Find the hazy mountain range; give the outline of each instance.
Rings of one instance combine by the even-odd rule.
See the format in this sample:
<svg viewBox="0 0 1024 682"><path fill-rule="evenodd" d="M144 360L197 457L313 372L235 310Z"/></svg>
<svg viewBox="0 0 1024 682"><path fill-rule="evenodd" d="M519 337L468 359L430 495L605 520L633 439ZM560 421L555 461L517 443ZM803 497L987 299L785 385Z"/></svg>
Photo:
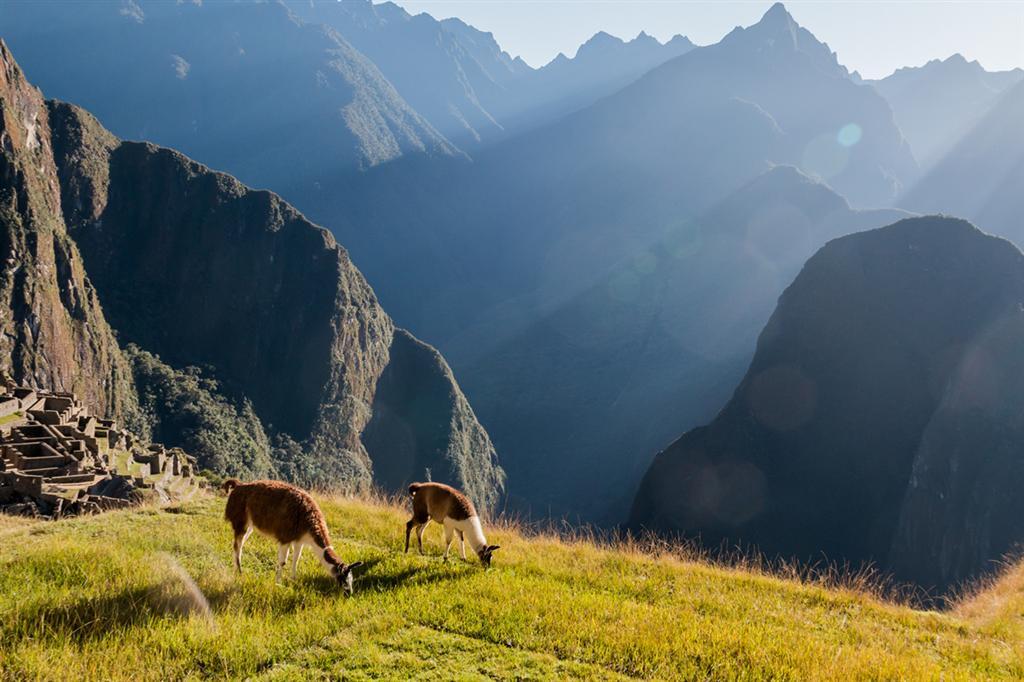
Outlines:
<svg viewBox="0 0 1024 682"><path fill-rule="evenodd" d="M1024 79L1024 68L1000 72L988 72L976 61L968 62L960 53L943 60L933 60L923 66L902 68L882 80L868 81L883 95L893 109L895 119L908 141L920 166L930 168L954 147L992 108L1002 93Z"/></svg>
<svg viewBox="0 0 1024 682"><path fill-rule="evenodd" d="M1024 244L1024 191L1024 140L1020 123L1024 114L1024 82L1019 82L1001 95L983 118L975 124L929 172L900 201L901 205L920 211L938 211L967 217L985 229L1009 238L1019 245Z"/></svg>
<svg viewBox="0 0 1024 682"><path fill-rule="evenodd" d="M924 492L954 485L937 464L954 455L914 449L953 422L927 427L953 398L936 397L888 431L873 411L843 413L843 396L877 374L843 375L853 350L844 345L819 369L836 373L834 409L850 421L833 440L777 441L755 430L741 400L766 343L764 328L815 264L852 241L831 241L918 214L947 213L1020 243L1024 188L1024 71L991 72L957 55L865 82L779 4L710 46L696 46L681 34L664 44L643 33L628 41L603 33L536 70L503 50L493 36L458 20L415 15L390 2L294 0L170 4L153 0L31 3L0 1L0 33L46 94L86 107L116 136L172 147L247 184L272 190L335 235L344 252L288 205L162 148L118 141L94 123L53 127L69 151L57 159L64 225L85 266L70 278L108 323L54 322L81 347L109 348L95 357L64 357L41 375L65 377L82 363L109 377L114 405L151 412L202 399L222 418L205 425L253 454L246 465L292 472L323 458L318 433L350 463L331 474L394 487L429 468L496 502L503 480L486 428L509 475L505 506L535 516L565 516L612 524L623 520L654 453L689 431L660 457L634 507L633 524L755 541L785 554L827 549L842 558L884 560L903 575L942 587L978 569L1018 528L1000 527L989 544L958 554L949 549L959 514L1003 513L1002 509L943 505ZM792 508L825 515L829 484L843 488L835 500L854 500L843 466L862 448L857 428L899 435L899 472L865 454L865 480L880 481L876 517L807 529L782 512L777 536L764 526L711 522L690 507L670 515L651 482L678 491L707 431L742 440L744 462L785 450L821 492ZM865 250L911 278L918 246L946 265L956 244L968 259L991 243L958 223L930 219L863 237ZM317 274L322 254L341 252L343 275ZM916 369L891 377L893 395L911 396ZM173 435L185 429L181 409L149 427ZM920 552L946 552L938 575L923 571ZM847 286L878 286L859 304L891 296L883 284L853 279ZM444 360L411 333L439 347L467 392L464 398ZM1014 364L1001 337L991 341L1011 376ZM834 451L818 469L801 447ZM920 349L919 359L885 356L881 370L933 355ZM969 324L959 344L989 344ZM743 496L746 474L720 483ZM947 526L919 527L924 509ZM924 290L902 304L909 311L932 295ZM811 281L826 289L835 275L821 270ZM252 339L226 346L221 341L241 330ZM104 340L114 329L127 360ZM839 317L871 321L858 307ZM52 362L21 356L22 368ZM289 376L300 391L280 393ZM830 325L823 307L811 321Z"/></svg>

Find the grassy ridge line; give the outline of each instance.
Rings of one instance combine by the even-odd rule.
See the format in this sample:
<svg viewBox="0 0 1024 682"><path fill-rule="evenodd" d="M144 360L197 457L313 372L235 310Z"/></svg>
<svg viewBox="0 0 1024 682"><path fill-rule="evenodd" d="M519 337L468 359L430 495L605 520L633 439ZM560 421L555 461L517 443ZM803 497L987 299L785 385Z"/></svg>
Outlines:
<svg viewBox="0 0 1024 682"><path fill-rule="evenodd" d="M368 563L353 599L345 600L315 561L304 558L296 584L273 585L274 545L256 535L248 543L242 579L231 574L229 529L222 519L222 498L198 499L175 512L152 508L49 523L3 520L0 534L0 679L185 679L198 677L292 679L313 677L463 679L499 678L824 679L1024 678L1024 572L1014 571L953 613L919 612L851 590L833 590L759 574L549 537L526 537L510 528L491 532L488 539L503 545L490 572L473 563L439 561L440 529L428 529L430 556L402 555L405 511L352 499L323 499L337 549L345 559ZM190 595L188 575L203 597Z"/></svg>

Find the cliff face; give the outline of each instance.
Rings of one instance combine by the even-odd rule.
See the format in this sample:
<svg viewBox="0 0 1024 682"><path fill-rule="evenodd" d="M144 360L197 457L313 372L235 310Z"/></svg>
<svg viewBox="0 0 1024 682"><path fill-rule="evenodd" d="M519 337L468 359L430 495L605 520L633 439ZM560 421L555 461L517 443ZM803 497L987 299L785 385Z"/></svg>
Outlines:
<svg viewBox="0 0 1024 682"><path fill-rule="evenodd" d="M92 408L122 418L134 408L135 398L128 368L90 282L74 242L69 238L61 212L61 198L47 108L40 92L28 84L6 46L0 41L0 252L0 368L10 372L15 381L77 392Z"/></svg>
<svg viewBox="0 0 1024 682"><path fill-rule="evenodd" d="M326 479L362 489L375 481L395 489L429 471L468 490L489 509L502 491L503 479L492 445L469 408L446 364L435 351L395 328L364 278L329 232L312 224L272 192L250 190L229 176L213 172L175 152L144 143L118 142L85 112L59 102L50 106L69 230L78 243L112 321L124 338L156 354L173 366L211 366L227 391L250 401L267 429L287 435L324 463ZM379 419L407 435L403 441L361 435L379 410L388 415ZM400 471L391 467L402 458L392 448L413 457Z"/></svg>
<svg viewBox="0 0 1024 682"><path fill-rule="evenodd" d="M213 172L175 152L148 144L121 142L84 111L64 103L48 102L21 81L22 87L3 99L7 199L3 225L11 243L7 279L13 313L5 341L15 375L59 386L78 380L75 390L99 400L132 400L131 374L98 303L123 341L139 346L135 356L162 370L147 399L147 406L180 404L182 413L153 416L166 443L205 441L193 433L196 424L212 425L205 440L225 440L216 433L241 433L254 444L237 469L252 472L265 470L269 437L292 459L297 448L319 473L305 482L353 489L407 477L422 478L426 469L452 476L444 480L465 488L488 509L502 492L503 476L490 441L474 417L445 362L434 350L397 331L364 278L332 236L270 192L250 190L228 175ZM361 438L377 409L388 410L390 424L410 433L414 465L397 474L382 463L396 461L388 441ZM192 384L203 389L203 404L215 405L217 414L198 415L178 394ZM174 368L203 368L215 381L189 379L193 371L177 377ZM244 429L222 428L231 415L244 417ZM117 380L128 386L126 397L107 389ZM402 405L377 394L399 391ZM20 73L3 48L8 72ZM232 462L217 460L226 474ZM408 404L424 408L412 416Z"/></svg>
<svg viewBox="0 0 1024 682"><path fill-rule="evenodd" d="M1014 493L1024 482L1019 413L1024 404L1019 386L1024 336L1024 256L1008 242L985 235L959 219L931 217L902 220L892 226L833 240L812 257L784 295L760 337L754 359L730 402L709 425L689 432L656 457L634 502L631 525L680 531L714 545L724 540L752 544L771 554L852 562L873 561L902 579L945 590L955 580L975 574L1024 537L1024 527Z"/></svg>
<svg viewBox="0 0 1024 682"><path fill-rule="evenodd" d="M1024 516L1024 497L1019 493L1024 482L1024 458L1021 446L1024 442L1024 380L1024 320L1019 313L996 320L964 352L942 397L942 402L925 429L916 454L890 553L890 565L897 574L920 583L946 589L974 576L979 570L996 570L995 562L1017 547L1024 537L1021 520Z"/></svg>
<svg viewBox="0 0 1024 682"><path fill-rule="evenodd" d="M393 326L368 285L332 238L270 192L252 192L227 175L214 173L172 151L141 143L110 143L97 134L95 121L69 105L54 105L54 126L62 175L70 189L68 202L77 204L69 228L80 248L115 327L126 339L161 356L172 365L209 365L217 368L218 377L248 396L265 421L301 440L330 430L329 439L351 462L353 476L367 475L371 467L358 437L368 418L376 378L386 365ZM107 162L88 167L65 151L83 147L107 151Z"/></svg>

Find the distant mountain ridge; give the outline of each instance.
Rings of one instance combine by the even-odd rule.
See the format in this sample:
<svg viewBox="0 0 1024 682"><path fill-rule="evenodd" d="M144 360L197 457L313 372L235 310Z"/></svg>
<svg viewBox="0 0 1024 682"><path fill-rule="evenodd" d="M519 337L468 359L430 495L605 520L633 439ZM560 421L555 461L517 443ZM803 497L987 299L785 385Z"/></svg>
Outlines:
<svg viewBox="0 0 1024 682"><path fill-rule="evenodd" d="M123 138L147 140L175 148L217 169L228 171L249 185L272 188L289 199L316 194L349 173L411 154L454 156L460 153L403 99L378 68L334 29L300 22L282 2L166 3L155 0L101 0L85 3L22 3L5 0L0 6L2 33L44 91L93 111L105 125Z"/></svg>
<svg viewBox="0 0 1024 682"><path fill-rule="evenodd" d="M479 151L470 164L403 160L363 175L348 192L309 209L348 243L391 310L411 328L437 341L453 359L451 339L475 325L491 325L497 337L504 331L487 316L497 307L546 307L571 298L599 280L616 261L659 240L674 224L696 217L774 165L792 165L823 180L857 207L888 206L916 175L916 165L884 99L870 86L856 85L826 46L815 41L779 6L766 13L765 23L734 31L719 44L692 50L653 69L625 88L556 122ZM359 228L371 220L378 230L370 235ZM415 301L402 294L416 289Z"/></svg>
<svg viewBox="0 0 1024 682"><path fill-rule="evenodd" d="M664 45L644 32L628 43L601 31L583 44L571 59L562 54L537 70L502 50L492 35L451 17L440 21L425 13L414 15L392 2L374 3L370 0L288 0L288 6L305 21L331 26L372 59L407 101L449 139L471 155L478 147L498 141L516 131L543 124L614 92L652 68L695 47L687 38L678 35Z"/></svg>
<svg viewBox="0 0 1024 682"><path fill-rule="evenodd" d="M518 93L505 108L505 117L514 125L524 128L535 127L587 106L619 90L654 68L697 47L686 37L678 34L663 44L643 31L631 40L625 41L602 31L596 34L579 47L572 59L561 53L549 63L522 78Z"/></svg>
<svg viewBox="0 0 1024 682"><path fill-rule="evenodd" d="M1024 116L1024 80L1001 94L988 113L914 186L900 200L900 205L915 211L940 212L966 217L985 230L1005 237L1024 247L1024 190L1024 137L1021 133Z"/></svg>
<svg viewBox="0 0 1024 682"><path fill-rule="evenodd" d="M866 82L871 84L883 95L893 108L897 122L922 166L930 168L957 144L991 109L1003 93L1024 79L1024 69L1019 68L1000 72L988 72L976 61L968 62L961 54L955 54L944 60L933 60L920 67L908 67L899 69L884 79Z"/></svg>
<svg viewBox="0 0 1024 682"><path fill-rule="evenodd" d="M410 104L448 138L465 147L468 142L477 142L499 135L502 127L491 111L504 95L508 85L526 66L510 59L491 38L464 25L442 24L426 14L412 15L392 2L375 4L369 0L336 1L294 0L287 4L297 16L313 25L326 25L344 36L374 63Z"/></svg>

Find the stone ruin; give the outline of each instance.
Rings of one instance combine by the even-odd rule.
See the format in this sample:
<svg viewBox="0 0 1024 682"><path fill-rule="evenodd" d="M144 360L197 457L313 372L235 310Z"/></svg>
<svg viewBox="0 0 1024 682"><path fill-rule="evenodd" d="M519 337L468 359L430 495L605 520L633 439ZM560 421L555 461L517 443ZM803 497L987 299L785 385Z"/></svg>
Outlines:
<svg viewBox="0 0 1024 682"><path fill-rule="evenodd" d="M176 448L168 450L159 444L144 445L129 431L119 428L115 421L96 417L71 393L47 391L16 385L0 372L0 513L52 518L123 508L149 500L167 502L186 500L199 488L195 459Z"/></svg>

